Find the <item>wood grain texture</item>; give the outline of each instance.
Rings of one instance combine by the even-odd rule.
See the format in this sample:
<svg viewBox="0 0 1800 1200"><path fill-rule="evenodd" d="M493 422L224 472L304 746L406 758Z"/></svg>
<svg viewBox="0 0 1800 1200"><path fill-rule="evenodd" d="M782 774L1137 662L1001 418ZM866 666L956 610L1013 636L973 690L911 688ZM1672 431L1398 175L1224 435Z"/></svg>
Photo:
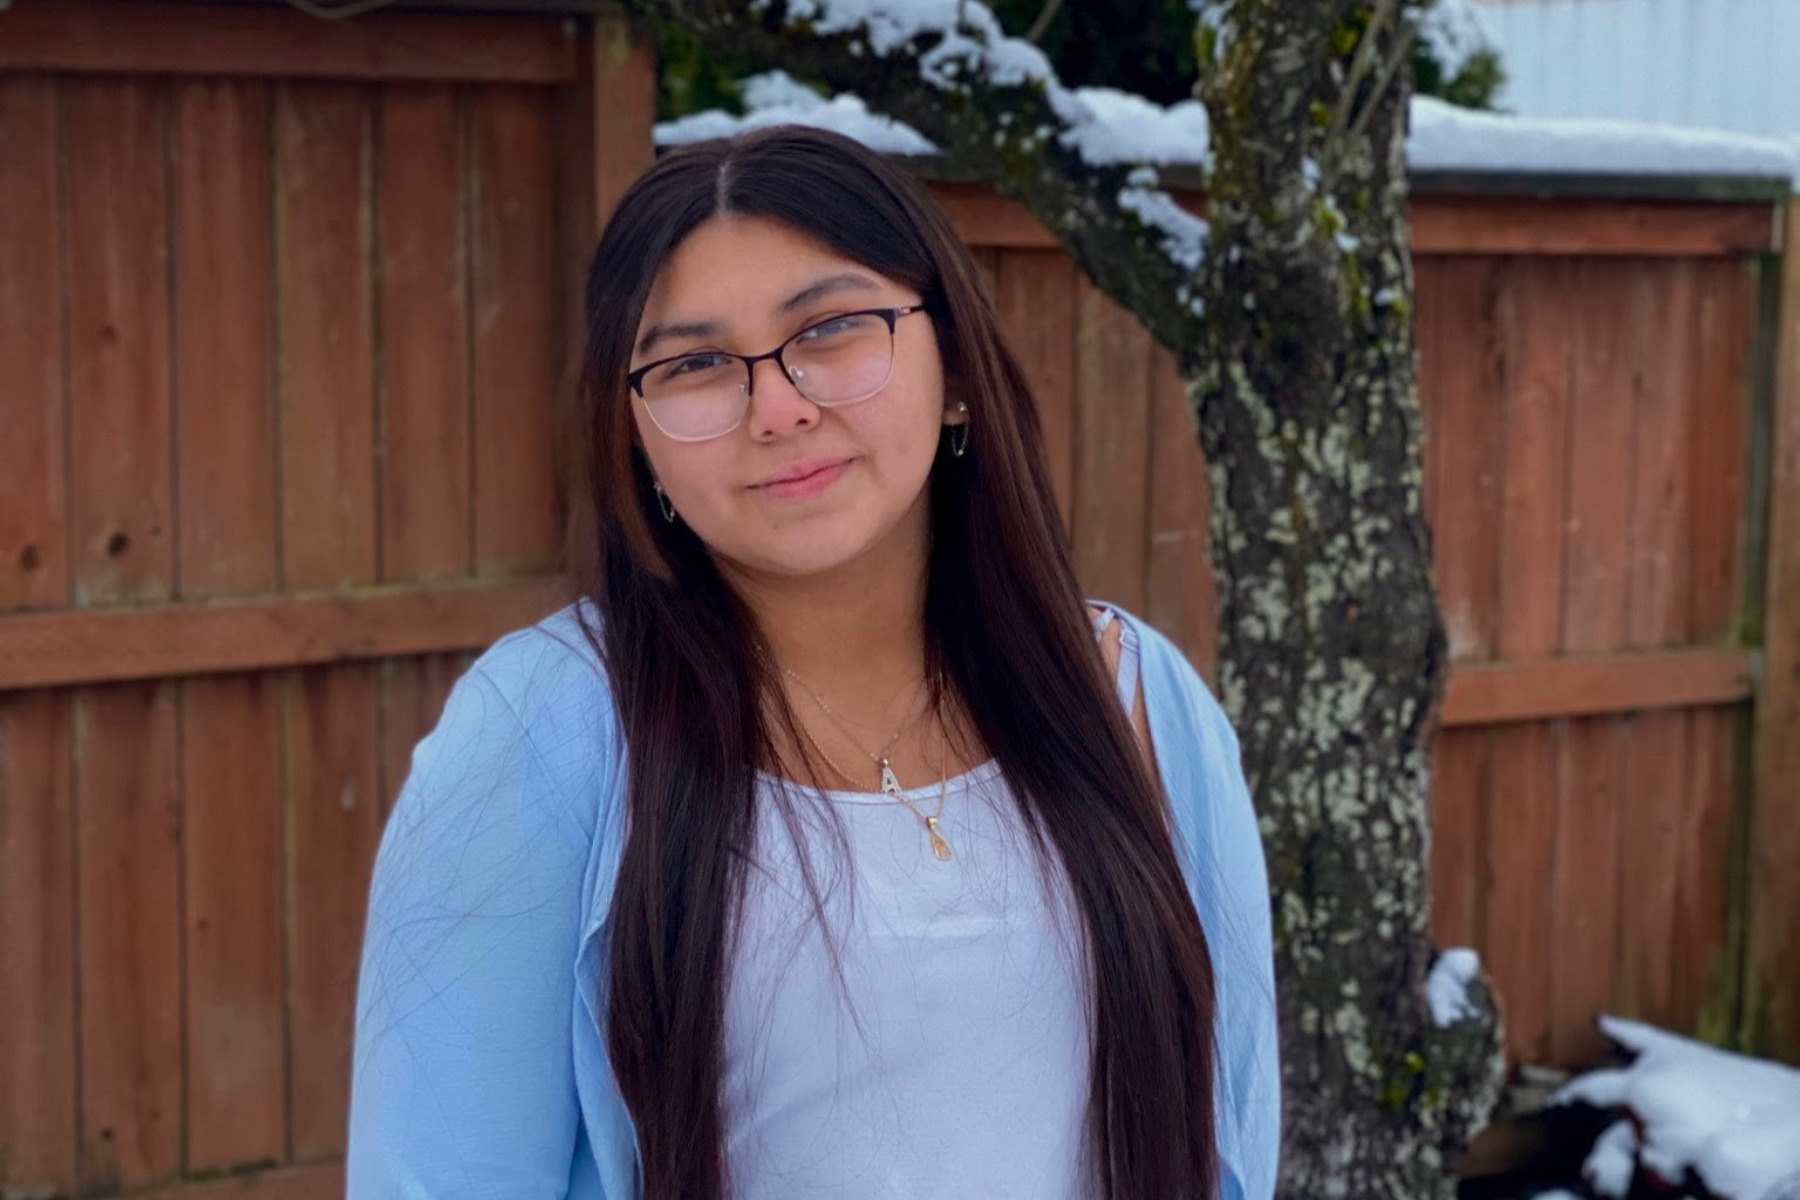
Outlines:
<svg viewBox="0 0 1800 1200"><path fill-rule="evenodd" d="M0 1192L16 1188L19 1194L74 1194L78 1185L76 1121L76 894L68 696L58 691L0 693L0 1011L7 1015L0 1028Z"/></svg>
<svg viewBox="0 0 1800 1200"><path fill-rule="evenodd" d="M380 707L374 666L354 665L305 669L291 674L285 704L289 925L289 1007L292 1044L291 1101L292 1155L300 1161L343 1152L349 1090L355 990L367 889L380 834L384 806L380 783Z"/></svg>
<svg viewBox="0 0 1800 1200"><path fill-rule="evenodd" d="M270 153L268 88L253 82L181 82L171 89L175 220L174 291L176 450L179 467L177 595L203 596L268 589L276 584L276 474Z"/></svg>
<svg viewBox="0 0 1800 1200"><path fill-rule="evenodd" d="M277 582L277 528L270 96L267 85L244 81L179 81L171 87L175 229L174 304L178 484L177 592L194 599L268 592ZM193 1172L279 1160L286 1152L286 1034L283 991L280 770L275 681L266 674L185 679L179 689L183 901L185 1166Z"/></svg>
<svg viewBox="0 0 1800 1200"><path fill-rule="evenodd" d="M1570 270L1566 259L1533 261L1515 280L1515 305L1505 337L1509 352L1504 414L1505 436L1495 652L1504 657L1545 657L1557 651L1562 621L1568 420L1574 347ZM1507 1004L1508 1055L1517 1062L1545 1062L1549 1053L1550 992L1545 960L1554 921L1547 879L1553 861L1555 830L1555 768L1560 729L1548 723L1508 726L1493 733L1485 944Z"/></svg>
<svg viewBox="0 0 1800 1200"><path fill-rule="evenodd" d="M1745 1036L1753 1049L1787 1062L1800 1063L1800 873L1792 869L1800 856L1800 739L1793 734L1800 726L1800 250L1800 201L1791 201L1786 215L1787 251L1781 263L1773 408L1767 435L1770 443L1770 484L1763 615L1765 669L1756 714L1755 798L1750 817L1747 899Z"/></svg>
<svg viewBox="0 0 1800 1200"><path fill-rule="evenodd" d="M182 757L182 859L185 985L186 1159L189 1171L220 1170L286 1157L287 1092L282 863L281 759L278 682L270 675L206 675L181 683Z"/></svg>
<svg viewBox="0 0 1800 1200"><path fill-rule="evenodd" d="M282 582L287 587L321 589L371 582L377 577L377 543L371 220L370 93L357 86L283 84L276 91L277 257L282 374L280 378Z"/></svg>
<svg viewBox="0 0 1800 1200"><path fill-rule="evenodd" d="M152 678L368 659L486 646L505 632L529 624L574 599L570 582L561 576L542 576L503 584L447 587L408 586L341 592L292 594L188 604L25 614L0 619L0 687L17 688L136 678Z"/></svg>
<svg viewBox="0 0 1800 1200"><path fill-rule="evenodd" d="M995 293L996 310L1007 345L1018 361L1035 401L1048 470L1065 527L1072 525L1075 429L1077 271L1061 250L1001 250Z"/></svg>
<svg viewBox="0 0 1800 1200"><path fill-rule="evenodd" d="M1216 582L1208 557L1209 479L1185 385L1171 353L1158 349L1152 368L1152 393L1149 516L1144 617L1176 643L1208 681L1216 681L1219 637Z"/></svg>
<svg viewBox="0 0 1800 1200"><path fill-rule="evenodd" d="M562 497L558 486L555 406L561 374L557 359L555 229L543 216L554 210L556 187L550 107L543 97L520 89L486 91L474 99L472 132L474 184L473 338L474 564L477 575L502 577L554 569L562 544Z"/></svg>
<svg viewBox="0 0 1800 1200"><path fill-rule="evenodd" d="M472 559L471 432L468 232L464 222L469 174L466 113L450 87L413 85L384 88L378 103L379 392L380 578L385 581L440 579L468 574Z"/></svg>
<svg viewBox="0 0 1800 1200"><path fill-rule="evenodd" d="M1072 545L1075 570L1088 596L1116 602L1134 612L1142 612L1145 581L1150 417L1150 335L1135 318L1083 279L1077 285L1074 409L1075 455L1072 510Z"/></svg>
<svg viewBox="0 0 1800 1200"><path fill-rule="evenodd" d="M78 3L61 0L23 0L9 10L0 44L0 69L110 74L231 76L266 78L397 79L554 83L573 75L572 43L558 21L492 15L455 18L428 14L368 13L348 21L324 21L287 9L188 3Z"/></svg>
<svg viewBox="0 0 1800 1200"><path fill-rule="evenodd" d="M55 86L49 78L13 77L0 79L0 207L7 216L0 227L0 321L0 409L5 413L6 435L0 438L0 612L56 607L67 601L71 586L68 520L64 321L66 315L64 281L59 260L66 228L60 203L57 158L59 123Z"/></svg>
<svg viewBox="0 0 1800 1200"><path fill-rule="evenodd" d="M168 598L173 587L169 300L167 288L169 229L164 113L157 88L148 82L83 81L62 84L62 126L69 228L68 256L69 398L68 434L72 456L71 515L76 601L81 604L154 601Z"/></svg>
<svg viewBox="0 0 1800 1200"><path fill-rule="evenodd" d="M77 865L81 1153L83 1187L94 1190L131 1187L171 1178L182 1168L182 948L176 685L161 682L96 686L77 693L74 717Z"/></svg>

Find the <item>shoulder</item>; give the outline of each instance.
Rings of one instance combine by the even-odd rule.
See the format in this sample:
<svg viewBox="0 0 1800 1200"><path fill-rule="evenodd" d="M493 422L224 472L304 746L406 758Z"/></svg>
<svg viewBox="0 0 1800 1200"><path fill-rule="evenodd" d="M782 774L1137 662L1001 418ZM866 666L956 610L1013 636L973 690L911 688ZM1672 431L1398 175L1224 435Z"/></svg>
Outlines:
<svg viewBox="0 0 1800 1200"><path fill-rule="evenodd" d="M592 834L597 802L616 766L623 741L604 664L588 637L587 628L599 629L590 602L568 606L527 627L506 634L478 657L456 681L434 728L415 748L408 780L395 814L409 807L417 816L421 800L450 793L478 796L529 782L520 799L535 802L542 814L571 822Z"/></svg>

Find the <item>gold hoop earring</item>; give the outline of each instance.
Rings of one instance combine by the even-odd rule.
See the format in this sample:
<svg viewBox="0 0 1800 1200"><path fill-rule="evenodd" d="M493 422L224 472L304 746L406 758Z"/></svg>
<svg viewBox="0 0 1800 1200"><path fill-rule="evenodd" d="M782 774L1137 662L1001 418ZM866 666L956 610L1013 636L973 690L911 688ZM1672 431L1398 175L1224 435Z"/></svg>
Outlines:
<svg viewBox="0 0 1800 1200"><path fill-rule="evenodd" d="M966 451L969 433L969 424L967 420L952 428L950 436L951 449L953 456L959 458L963 456ZM957 406L958 413L967 413L966 404L959 402ZM960 441L958 437L959 428L961 434Z"/></svg>
<svg viewBox="0 0 1800 1200"><path fill-rule="evenodd" d="M676 515L672 503L665 494L660 481L653 481L653 488L657 497L658 505L666 522L673 523Z"/></svg>

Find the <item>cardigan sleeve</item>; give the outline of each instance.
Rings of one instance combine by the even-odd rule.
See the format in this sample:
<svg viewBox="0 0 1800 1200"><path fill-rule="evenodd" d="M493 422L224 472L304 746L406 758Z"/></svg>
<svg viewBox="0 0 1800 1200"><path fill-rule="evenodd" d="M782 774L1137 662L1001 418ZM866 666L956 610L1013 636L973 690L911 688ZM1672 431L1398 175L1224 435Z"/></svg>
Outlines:
<svg viewBox="0 0 1800 1200"><path fill-rule="evenodd" d="M1222 1089L1221 1153L1224 1159L1223 1194L1225 1200L1268 1200L1275 1195L1281 1138L1281 1078L1270 894L1265 855L1257 817L1242 767L1239 739L1222 707L1197 673L1193 673L1194 700L1204 735L1200 742L1206 755L1200 764L1211 853L1205 856L1202 889L1211 901L1209 929L1220 988L1217 1023Z"/></svg>
<svg viewBox="0 0 1800 1200"><path fill-rule="evenodd" d="M369 896L356 1006L346 1177L350 1200L382 1198L534 1200L566 1194L580 1121L570 1034L573 997L569 982L581 920L581 889L592 829L543 760L512 703L478 662L454 686L437 726L415 749L412 765L380 841Z"/></svg>

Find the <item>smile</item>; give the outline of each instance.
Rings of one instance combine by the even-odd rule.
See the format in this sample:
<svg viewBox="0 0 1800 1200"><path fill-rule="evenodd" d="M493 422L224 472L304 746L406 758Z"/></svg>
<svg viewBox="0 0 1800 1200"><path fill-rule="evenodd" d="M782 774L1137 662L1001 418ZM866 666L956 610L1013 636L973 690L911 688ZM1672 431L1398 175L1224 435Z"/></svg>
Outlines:
<svg viewBox="0 0 1800 1200"><path fill-rule="evenodd" d="M853 460L839 460L830 462L796 464L795 468L782 472L774 479L751 487L751 491L762 496L781 499L806 499L820 495L845 473Z"/></svg>

